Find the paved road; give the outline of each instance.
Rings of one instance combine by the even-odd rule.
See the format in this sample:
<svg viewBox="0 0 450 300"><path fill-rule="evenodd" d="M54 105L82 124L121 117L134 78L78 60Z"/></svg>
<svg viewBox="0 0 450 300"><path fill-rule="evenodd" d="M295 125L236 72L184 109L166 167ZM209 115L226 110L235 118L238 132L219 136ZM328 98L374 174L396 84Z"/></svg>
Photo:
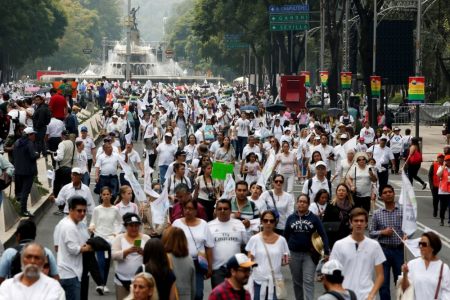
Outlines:
<svg viewBox="0 0 450 300"><path fill-rule="evenodd" d="M422 231L431 229L440 233L444 246L439 256L447 262L450 262L450 228L448 224L443 227L439 227L439 220L432 217L432 205L431 194L429 189L422 191L420 186L416 183L415 188L418 205L418 219L419 229L415 236L419 236ZM45 215L38 226L37 241L50 248L53 249L53 231L55 226L62 217L53 215L53 213L56 209L56 207L49 210ZM107 287L111 290L111 294L103 296L99 296L95 291L95 287L91 279L89 299L115 299L114 292L114 285L112 281L114 268L112 265ZM395 188L397 199L400 193L401 181L400 175L390 175L390 182ZM283 271L286 281L288 291L292 291L292 283L290 273L286 266ZM323 293L323 289L321 283L316 283L315 287L315 298ZM301 190L301 186L297 182L294 189L295 196L299 194ZM135 145L135 149L139 152L142 151L142 143L140 142ZM210 290L210 286L205 281L205 296ZM419 174L425 181L427 177L426 174ZM294 299L293 294L289 299ZM91 190L93 190L93 184L91 184ZM97 195L94 200L98 201Z"/></svg>

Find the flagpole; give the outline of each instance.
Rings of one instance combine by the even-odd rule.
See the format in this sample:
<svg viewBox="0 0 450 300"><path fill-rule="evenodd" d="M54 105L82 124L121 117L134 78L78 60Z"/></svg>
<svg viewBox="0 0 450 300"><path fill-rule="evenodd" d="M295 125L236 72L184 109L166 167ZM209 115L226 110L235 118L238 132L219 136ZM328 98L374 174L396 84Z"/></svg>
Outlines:
<svg viewBox="0 0 450 300"><path fill-rule="evenodd" d="M406 247L404 239L401 237L400 236L396 231L394 228L392 228L394 233L395 233L398 238L400 239L403 244L404 258L404 263L408 262L407 261L407 253L406 248L408 247Z"/></svg>

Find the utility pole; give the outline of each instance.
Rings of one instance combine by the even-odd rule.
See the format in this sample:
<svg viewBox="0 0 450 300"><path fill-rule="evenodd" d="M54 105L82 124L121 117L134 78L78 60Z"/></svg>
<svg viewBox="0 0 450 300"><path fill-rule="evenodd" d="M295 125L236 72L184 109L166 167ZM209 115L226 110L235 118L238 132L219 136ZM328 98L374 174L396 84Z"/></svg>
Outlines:
<svg viewBox="0 0 450 300"><path fill-rule="evenodd" d="M324 69L324 60L325 42L325 29L324 6L324 0L321 0L320 3L320 71L323 71Z"/></svg>
<svg viewBox="0 0 450 300"><path fill-rule="evenodd" d="M373 0L373 45L372 50L373 54L372 63L372 74L376 76L376 53L377 25L378 22L377 17L377 0ZM377 114L376 115L377 109L376 110L377 104L376 106L377 102L375 98L371 95L371 103L369 104L370 120L372 128L376 128L377 126L376 118Z"/></svg>
<svg viewBox="0 0 450 300"><path fill-rule="evenodd" d="M344 59L344 71L348 72L349 70L349 17L350 11L349 13L350 7L350 1L346 0L345 5L345 16L344 31L345 29L344 36L344 50L345 54ZM344 92L344 109L347 110L348 108L348 98L350 93L347 89Z"/></svg>
<svg viewBox="0 0 450 300"><path fill-rule="evenodd" d="M125 80L130 82L131 76L130 60L131 54L131 25L132 27L131 20L131 0L128 0L127 13L127 19L126 23L127 29L127 33L126 54L126 59Z"/></svg>
<svg viewBox="0 0 450 300"><path fill-rule="evenodd" d="M102 42L102 70L103 74L101 75L106 75L106 37L103 37Z"/></svg>
<svg viewBox="0 0 450 300"><path fill-rule="evenodd" d="M415 74L416 76L420 76L421 72L421 23L422 5L421 0L417 0L417 8L416 41L416 45L415 69ZM420 129L419 128L420 107L421 106L417 104L415 108L416 109L415 124L415 138L419 138Z"/></svg>

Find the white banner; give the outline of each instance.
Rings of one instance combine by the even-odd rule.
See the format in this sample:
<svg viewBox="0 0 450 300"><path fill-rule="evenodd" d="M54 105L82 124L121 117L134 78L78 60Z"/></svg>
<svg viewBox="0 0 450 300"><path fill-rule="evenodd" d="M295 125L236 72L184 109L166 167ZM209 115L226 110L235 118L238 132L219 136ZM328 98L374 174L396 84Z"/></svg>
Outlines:
<svg viewBox="0 0 450 300"><path fill-rule="evenodd" d="M232 174L226 174L226 178L224 182L224 191L220 199L230 199L234 197L235 197L235 182L232 176Z"/></svg>
<svg viewBox="0 0 450 300"><path fill-rule="evenodd" d="M417 203L415 193L412 185L405 173L406 172L402 172L402 184L399 202L402 206L403 210L402 231L409 236L413 234L417 229Z"/></svg>
<svg viewBox="0 0 450 300"><path fill-rule="evenodd" d="M147 200L144 192L138 181L134 175L132 168L126 163L120 155L118 155L118 160L123 171L124 171L125 175L124 177L130 184L136 199L141 202L146 202Z"/></svg>
<svg viewBox="0 0 450 300"><path fill-rule="evenodd" d="M264 166L258 179L258 180L257 184L264 188L263 189L264 191L266 184L268 180L272 174L275 163L275 155L273 151L272 150Z"/></svg>
<svg viewBox="0 0 450 300"><path fill-rule="evenodd" d="M164 221L164 219L168 209L169 209L170 205L168 197L168 192L167 187L165 187L160 195L155 201L151 202L151 208L152 218L153 224L162 224Z"/></svg>
<svg viewBox="0 0 450 300"><path fill-rule="evenodd" d="M353 138L349 140L345 143L344 142L343 148L346 154L349 150L354 150L356 148L357 142L357 136L354 136ZM347 156L343 157L346 158L346 157Z"/></svg>

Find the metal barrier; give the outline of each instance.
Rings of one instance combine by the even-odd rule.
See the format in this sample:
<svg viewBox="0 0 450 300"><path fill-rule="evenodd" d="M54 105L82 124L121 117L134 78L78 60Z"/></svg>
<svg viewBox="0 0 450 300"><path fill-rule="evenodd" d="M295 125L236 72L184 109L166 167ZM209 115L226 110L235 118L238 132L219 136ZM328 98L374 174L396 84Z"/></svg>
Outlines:
<svg viewBox="0 0 450 300"><path fill-rule="evenodd" d="M419 121L420 125L434 126L439 125L446 124L450 114L450 106L432 105L425 105L419 106ZM393 124L401 125L414 124L416 120L416 106L399 106L394 109L391 105L389 109L390 116Z"/></svg>

